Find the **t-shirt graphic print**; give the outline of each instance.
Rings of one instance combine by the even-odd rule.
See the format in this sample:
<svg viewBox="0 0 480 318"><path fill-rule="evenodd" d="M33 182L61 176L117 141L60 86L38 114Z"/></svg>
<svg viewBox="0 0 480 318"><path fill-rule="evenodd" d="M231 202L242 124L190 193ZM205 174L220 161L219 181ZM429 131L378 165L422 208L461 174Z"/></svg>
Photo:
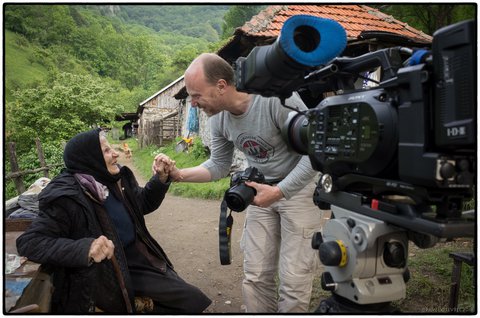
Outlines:
<svg viewBox="0 0 480 318"><path fill-rule="evenodd" d="M242 150L243 153L251 158L258 163L264 163L268 162L270 158L274 155L274 147L267 142L259 136L253 136L245 133L238 136L236 143L237 148Z"/></svg>

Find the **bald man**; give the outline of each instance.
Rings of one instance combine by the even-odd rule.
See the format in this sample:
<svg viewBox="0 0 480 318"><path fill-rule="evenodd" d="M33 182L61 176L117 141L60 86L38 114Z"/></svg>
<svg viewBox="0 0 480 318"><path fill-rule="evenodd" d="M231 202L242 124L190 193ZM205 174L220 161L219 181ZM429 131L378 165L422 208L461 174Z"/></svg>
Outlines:
<svg viewBox="0 0 480 318"><path fill-rule="evenodd" d="M210 158L199 166L181 169L175 168L170 175L177 182L207 182L220 179L228 175L232 164L234 147L245 153L248 165L256 167L266 178L267 183L246 182L248 186L253 187L257 193L252 203L246 210L246 219L241 244L244 255L244 276L242 292L247 313L308 312L314 274L319 262L318 256L311 247L311 236L321 229L322 213L313 203L314 182L318 173L312 169L309 158L289 150L281 135L281 129L288 116L289 110L282 106L279 98L268 98L237 91L234 82L234 72L230 64L215 54L205 53L196 58L187 69L184 76L186 89L191 99L191 105L202 110L208 115L212 133ZM291 96L285 103L302 111L307 109L298 95ZM275 282L278 274L278 290Z"/></svg>

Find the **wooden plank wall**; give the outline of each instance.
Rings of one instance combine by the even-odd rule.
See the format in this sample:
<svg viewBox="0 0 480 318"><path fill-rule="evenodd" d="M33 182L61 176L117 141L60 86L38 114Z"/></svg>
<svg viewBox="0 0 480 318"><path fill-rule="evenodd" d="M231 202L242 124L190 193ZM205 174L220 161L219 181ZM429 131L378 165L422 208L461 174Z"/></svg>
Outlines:
<svg viewBox="0 0 480 318"><path fill-rule="evenodd" d="M175 99L173 95L183 86L183 79L155 96L144 104L143 112L139 118L138 137L141 148L153 144L158 146L162 146L169 142L173 141L176 137L181 136L185 101Z"/></svg>

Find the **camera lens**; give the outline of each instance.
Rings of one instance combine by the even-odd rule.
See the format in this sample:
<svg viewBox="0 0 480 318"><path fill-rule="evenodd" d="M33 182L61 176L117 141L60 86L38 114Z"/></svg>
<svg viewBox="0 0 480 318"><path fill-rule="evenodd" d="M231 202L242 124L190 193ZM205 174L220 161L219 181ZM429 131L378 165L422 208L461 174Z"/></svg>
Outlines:
<svg viewBox="0 0 480 318"><path fill-rule="evenodd" d="M252 202L255 195L255 191L253 188L246 186L243 182L241 184L234 186L227 191L225 198L227 205L231 210L238 212L245 210L248 205Z"/></svg>
<svg viewBox="0 0 480 318"><path fill-rule="evenodd" d="M303 155L308 155L308 135L307 130L309 125L308 118L304 115L299 113L291 112L288 117L281 132L284 140L287 144L290 147L296 152Z"/></svg>

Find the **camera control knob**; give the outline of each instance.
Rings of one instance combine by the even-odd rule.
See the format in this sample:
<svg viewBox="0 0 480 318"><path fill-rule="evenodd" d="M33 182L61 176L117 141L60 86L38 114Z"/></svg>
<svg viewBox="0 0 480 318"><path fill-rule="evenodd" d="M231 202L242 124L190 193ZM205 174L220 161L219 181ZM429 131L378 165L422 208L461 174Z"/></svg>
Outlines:
<svg viewBox="0 0 480 318"><path fill-rule="evenodd" d="M319 253L320 259L323 265L330 266L337 266L342 267L347 264L347 250L344 244L340 239L335 241L330 241L322 243L319 248Z"/></svg>
<svg viewBox="0 0 480 318"><path fill-rule="evenodd" d="M355 227L356 223L354 219L350 218L348 218L346 222L348 226L352 229Z"/></svg>
<svg viewBox="0 0 480 318"><path fill-rule="evenodd" d="M332 275L328 272L323 272L321 278L321 285L323 290L330 291L335 291L337 287L337 284L333 279Z"/></svg>
<svg viewBox="0 0 480 318"><path fill-rule="evenodd" d="M406 253L405 249L401 243L397 242L390 242L392 243L387 243L385 244L383 256L385 264L390 267L397 268L402 268L406 266Z"/></svg>
<svg viewBox="0 0 480 318"><path fill-rule="evenodd" d="M447 180L453 178L455 174L455 167L452 163L447 161L447 162L442 163L440 169L440 176L445 180Z"/></svg>
<svg viewBox="0 0 480 318"><path fill-rule="evenodd" d="M321 185L323 190L327 193L330 193L333 189L333 179L331 175L327 174L323 174L321 177L320 182Z"/></svg>

